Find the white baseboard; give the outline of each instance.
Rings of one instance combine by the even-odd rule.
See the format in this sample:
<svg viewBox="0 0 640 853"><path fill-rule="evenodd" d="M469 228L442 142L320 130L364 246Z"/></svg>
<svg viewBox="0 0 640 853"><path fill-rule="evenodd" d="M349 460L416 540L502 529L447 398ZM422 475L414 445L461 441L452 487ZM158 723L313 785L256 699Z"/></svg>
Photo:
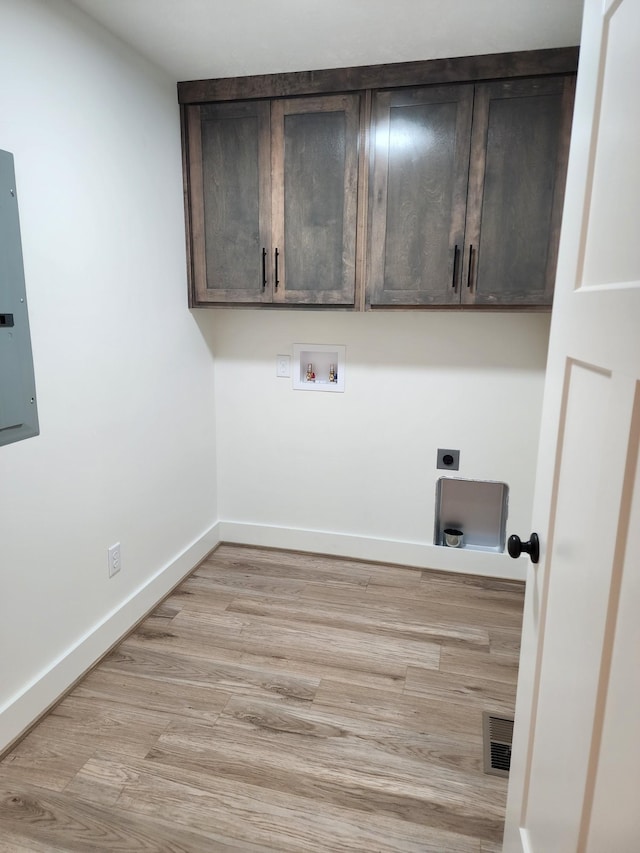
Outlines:
<svg viewBox="0 0 640 853"><path fill-rule="evenodd" d="M526 577L526 564L524 559L516 562L504 553L442 547L427 543L410 542L321 531L227 521L220 521L219 526L220 540L224 542L296 550L364 560L384 562L420 568L425 568L506 579L524 581Z"/></svg>
<svg viewBox="0 0 640 853"><path fill-rule="evenodd" d="M0 754L12 744L108 651L121 639L181 581L220 542L219 525L215 524L193 542L181 553L134 591L116 608L107 615L4 705L0 710Z"/></svg>

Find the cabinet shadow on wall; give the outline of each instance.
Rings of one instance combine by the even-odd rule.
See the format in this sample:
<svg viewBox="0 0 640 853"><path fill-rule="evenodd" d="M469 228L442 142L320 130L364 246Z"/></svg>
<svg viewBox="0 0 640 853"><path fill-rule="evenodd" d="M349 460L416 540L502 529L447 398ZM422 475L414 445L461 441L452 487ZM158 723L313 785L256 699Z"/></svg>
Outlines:
<svg viewBox="0 0 640 853"><path fill-rule="evenodd" d="M275 377L275 358L278 353L292 353L295 341L305 340L320 344L342 344L346 346L346 359L351 368L356 366L392 369L428 368L455 371L481 372L491 370L504 371L545 372L550 320L550 313L440 311L436 312L400 312L392 311L356 313L323 310L314 311L219 308L195 308L190 313L213 357L260 363Z"/></svg>

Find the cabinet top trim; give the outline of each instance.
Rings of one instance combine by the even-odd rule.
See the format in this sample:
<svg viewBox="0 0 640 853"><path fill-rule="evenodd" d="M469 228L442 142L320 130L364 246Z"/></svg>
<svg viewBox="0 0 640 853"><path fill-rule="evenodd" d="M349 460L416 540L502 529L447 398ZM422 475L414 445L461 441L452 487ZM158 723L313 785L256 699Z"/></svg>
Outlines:
<svg viewBox="0 0 640 853"><path fill-rule="evenodd" d="M177 86L179 103L194 104L215 101L281 97L393 87L447 83L471 82L502 78L536 76L547 74L576 73L580 48L574 47L559 48L450 58L334 69L179 82Z"/></svg>

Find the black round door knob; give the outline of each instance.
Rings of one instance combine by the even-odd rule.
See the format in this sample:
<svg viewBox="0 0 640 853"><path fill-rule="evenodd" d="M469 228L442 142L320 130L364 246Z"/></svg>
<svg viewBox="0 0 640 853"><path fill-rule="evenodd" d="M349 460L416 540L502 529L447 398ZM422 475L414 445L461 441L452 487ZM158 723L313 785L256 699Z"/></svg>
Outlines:
<svg viewBox="0 0 640 853"><path fill-rule="evenodd" d="M519 557L523 553L529 553L532 563L538 563L539 559L539 539L537 533L532 533L529 540L523 543L518 535L511 535L508 539L507 546L509 555L514 559Z"/></svg>

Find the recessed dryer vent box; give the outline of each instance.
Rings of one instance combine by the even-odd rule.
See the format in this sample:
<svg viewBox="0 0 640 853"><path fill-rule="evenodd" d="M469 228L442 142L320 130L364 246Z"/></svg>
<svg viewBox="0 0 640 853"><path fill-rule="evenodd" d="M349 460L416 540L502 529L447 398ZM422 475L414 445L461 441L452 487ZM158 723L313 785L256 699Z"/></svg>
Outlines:
<svg viewBox="0 0 640 853"><path fill-rule="evenodd" d="M436 490L436 508L434 538L434 545L446 545L444 530L452 528L461 531L463 535L463 548L501 553L505 550L506 523L508 508L508 485L502 482L482 481L442 477L438 480Z"/></svg>
<svg viewBox="0 0 640 853"><path fill-rule="evenodd" d="M345 361L346 347L342 345L304 344L293 344L293 388L299 390L338 392L344 392L345 384Z"/></svg>

